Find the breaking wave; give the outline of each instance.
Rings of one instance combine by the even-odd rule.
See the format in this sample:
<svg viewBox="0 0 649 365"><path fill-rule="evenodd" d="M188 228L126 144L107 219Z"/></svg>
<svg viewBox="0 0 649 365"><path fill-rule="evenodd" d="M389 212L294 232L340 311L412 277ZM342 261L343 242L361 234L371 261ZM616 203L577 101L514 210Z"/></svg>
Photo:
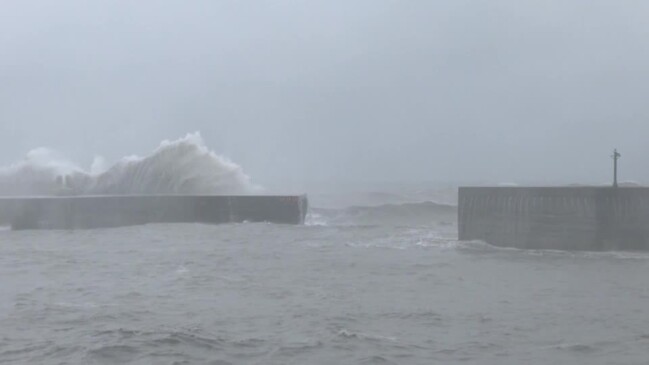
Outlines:
<svg viewBox="0 0 649 365"><path fill-rule="evenodd" d="M132 156L123 158L108 169L102 158L96 158L88 172L60 156L56 152L45 148L40 148L30 151L24 160L0 169L0 195L7 196L34 195L123 195L146 194L243 194L255 192L258 188L251 184L249 177L245 174L240 166L208 149L201 138L200 133L196 132L174 141L163 141L150 155L143 157Z"/></svg>

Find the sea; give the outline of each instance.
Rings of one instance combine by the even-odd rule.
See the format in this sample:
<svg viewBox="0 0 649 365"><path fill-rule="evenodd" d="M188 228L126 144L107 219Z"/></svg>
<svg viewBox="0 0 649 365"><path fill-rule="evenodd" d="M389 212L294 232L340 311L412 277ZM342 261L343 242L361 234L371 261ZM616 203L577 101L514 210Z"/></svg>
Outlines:
<svg viewBox="0 0 649 365"><path fill-rule="evenodd" d="M423 183L367 189L320 188L308 192L311 205L305 225L254 223L221 224L153 224L118 228L81 230L16 231L0 227L0 364L507 364L647 364L649 354L649 252L579 252L523 250L491 246L483 242L457 241L456 186ZM0 170L0 186L6 194L45 193L72 178L69 190L129 193L139 181L158 192L227 192L231 189L259 189L231 161L219 160L194 137L164 144L147 157L127 159L101 171L87 171L45 158L30 158ZM213 184L214 176L186 175L193 168L183 165L192 160L228 171L223 181ZM169 172L169 163L180 164L183 179L175 179Z"/></svg>

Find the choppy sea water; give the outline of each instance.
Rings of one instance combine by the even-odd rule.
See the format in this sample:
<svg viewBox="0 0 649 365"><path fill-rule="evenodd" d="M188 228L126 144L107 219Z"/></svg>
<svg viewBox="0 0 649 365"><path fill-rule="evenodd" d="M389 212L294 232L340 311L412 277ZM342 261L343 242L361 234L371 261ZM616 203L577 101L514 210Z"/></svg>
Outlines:
<svg viewBox="0 0 649 365"><path fill-rule="evenodd" d="M490 364L645 364L649 355L649 253L584 253L503 249L476 242L457 243L452 211L426 204L388 206L372 212L360 207L342 213L315 209L307 226L256 224L205 225L197 224L150 225L111 229L68 231L0 231L0 363L33 364L425 364L437 363ZM440 218L427 225L424 211L430 207ZM391 214L402 217L414 211L408 219L386 219Z"/></svg>

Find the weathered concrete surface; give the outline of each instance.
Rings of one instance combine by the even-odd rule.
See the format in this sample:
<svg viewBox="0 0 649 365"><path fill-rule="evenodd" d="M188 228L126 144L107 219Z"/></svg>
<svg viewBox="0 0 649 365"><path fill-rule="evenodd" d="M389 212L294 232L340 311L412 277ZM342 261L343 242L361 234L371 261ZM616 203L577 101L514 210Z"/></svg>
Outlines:
<svg viewBox="0 0 649 365"><path fill-rule="evenodd" d="M458 232L460 240L482 240L494 245L511 247L535 249L587 250L649 250L649 188L631 187L614 188L610 187L463 187L459 189L458 206Z"/></svg>
<svg viewBox="0 0 649 365"><path fill-rule="evenodd" d="M10 225L15 229L77 229L124 226L151 223L176 223L188 222L211 223L244 222L242 221L303 224L308 206L306 196L182 196L168 195L164 196L85 196L63 197L8 197L0 198L0 224Z"/></svg>

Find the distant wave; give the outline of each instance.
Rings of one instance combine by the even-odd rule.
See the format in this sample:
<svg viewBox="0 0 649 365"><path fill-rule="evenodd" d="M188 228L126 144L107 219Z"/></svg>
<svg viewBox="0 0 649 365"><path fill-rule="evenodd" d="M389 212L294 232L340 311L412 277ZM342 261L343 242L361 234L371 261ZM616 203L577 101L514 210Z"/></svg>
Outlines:
<svg viewBox="0 0 649 365"><path fill-rule="evenodd" d="M311 214L314 221L318 224L351 225L436 225L443 224L452 225L456 218L457 207L450 205L429 201L417 203L387 204L376 206L354 206L342 209L311 208Z"/></svg>
<svg viewBox="0 0 649 365"><path fill-rule="evenodd" d="M441 204L457 205L457 187L436 186L426 183L418 184L414 183L394 184L386 184L386 186L378 187L371 183L366 186L325 186L310 192L309 197L311 204L316 207L332 209L341 209L351 207L375 207L387 205L396 205L408 203L417 204L423 202L435 202Z"/></svg>
<svg viewBox="0 0 649 365"><path fill-rule="evenodd" d="M346 209L347 211L355 213L378 213L392 215L390 214L417 213L442 213L455 212L457 208L455 206L428 201L424 202L395 204L386 204L374 207L360 206L353 206Z"/></svg>
<svg viewBox="0 0 649 365"><path fill-rule="evenodd" d="M55 151L44 148L40 148L30 151L25 159L7 167L0 168L0 195L7 196L30 195L110 195L121 194L125 195L138 194L242 194L254 192L257 188L251 184L249 177L245 174L240 166L217 154L207 148L197 131L175 141L163 141L150 155L143 157L125 157L109 168L104 168L105 164L101 158L96 158L89 172L58 156Z"/></svg>

